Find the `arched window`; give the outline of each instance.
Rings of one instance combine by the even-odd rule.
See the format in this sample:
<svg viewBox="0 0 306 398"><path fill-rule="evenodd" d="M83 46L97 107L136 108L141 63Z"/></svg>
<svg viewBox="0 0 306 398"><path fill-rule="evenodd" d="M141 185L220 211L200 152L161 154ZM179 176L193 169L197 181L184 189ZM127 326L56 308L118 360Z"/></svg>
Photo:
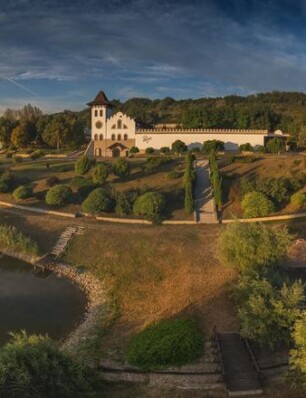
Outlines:
<svg viewBox="0 0 306 398"><path fill-rule="evenodd" d="M95 117L99 116L98 115L98 110L95 110Z"/></svg>
<svg viewBox="0 0 306 398"><path fill-rule="evenodd" d="M123 129L127 129L128 128L127 125L123 124Z"/></svg>
<svg viewBox="0 0 306 398"><path fill-rule="evenodd" d="M100 134L99 136L99 140L101 140L102 142L103 138L103 134Z"/></svg>
<svg viewBox="0 0 306 398"><path fill-rule="evenodd" d="M126 134L124 134L124 141L127 141L128 139L128 135Z"/></svg>
<svg viewBox="0 0 306 398"><path fill-rule="evenodd" d="M122 120L119 119L117 123L117 128L120 129L122 128Z"/></svg>
<svg viewBox="0 0 306 398"><path fill-rule="evenodd" d="M100 157L101 157L101 148L96 148L95 151L95 156Z"/></svg>
<svg viewBox="0 0 306 398"><path fill-rule="evenodd" d="M118 134L117 139L119 141L121 141L121 134Z"/></svg>
<svg viewBox="0 0 306 398"><path fill-rule="evenodd" d="M110 128L112 129L116 129L116 125L115 124Z"/></svg>
<svg viewBox="0 0 306 398"><path fill-rule="evenodd" d="M103 115L103 110L101 108L100 113L100 117L104 116Z"/></svg>
<svg viewBox="0 0 306 398"><path fill-rule="evenodd" d="M113 142L116 138L115 139L115 134L113 134L111 135L111 139Z"/></svg>
<svg viewBox="0 0 306 398"><path fill-rule="evenodd" d="M98 134L95 134L94 136L94 140L98 140Z"/></svg>

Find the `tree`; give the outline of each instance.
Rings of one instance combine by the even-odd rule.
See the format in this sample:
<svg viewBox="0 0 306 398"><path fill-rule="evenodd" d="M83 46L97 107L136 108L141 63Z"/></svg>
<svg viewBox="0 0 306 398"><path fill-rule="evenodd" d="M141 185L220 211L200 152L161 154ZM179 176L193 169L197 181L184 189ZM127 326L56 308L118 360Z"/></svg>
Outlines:
<svg viewBox="0 0 306 398"><path fill-rule="evenodd" d="M95 185L101 185L105 183L107 179L108 175L108 166L104 163L98 163L92 170L91 174L92 176L92 180Z"/></svg>
<svg viewBox="0 0 306 398"><path fill-rule="evenodd" d="M130 148L129 153L134 154L139 152L139 148L135 146L134 146Z"/></svg>
<svg viewBox="0 0 306 398"><path fill-rule="evenodd" d="M300 317L300 309L304 299L304 290L303 285L300 280L295 282L290 286L284 284L280 289L274 288L268 280L264 279L254 279L250 279L247 287L248 297L240 302L239 315L241 323L241 335L255 341L263 345L267 345L271 348L275 348L279 344L284 343L288 346L291 340L290 334L295 321Z"/></svg>
<svg viewBox="0 0 306 398"><path fill-rule="evenodd" d="M160 148L160 152L164 154L169 154L170 152L170 148L165 146Z"/></svg>
<svg viewBox="0 0 306 398"><path fill-rule="evenodd" d="M173 153L181 154L185 152L187 152L188 148L186 144L182 141L180 140L176 140L172 145L171 149Z"/></svg>
<svg viewBox="0 0 306 398"><path fill-rule="evenodd" d="M241 144L239 147L240 151L245 152L252 152L254 150L251 144L249 143L245 143L247 144Z"/></svg>
<svg viewBox="0 0 306 398"><path fill-rule="evenodd" d="M17 127L18 123L18 122L10 120L10 119L4 117L0 117L0 143L1 143L6 147L10 144L11 140L11 135L14 128Z"/></svg>
<svg viewBox="0 0 306 398"><path fill-rule="evenodd" d="M30 131L28 130L26 125L19 125L13 129L11 137L11 141L15 147L19 148L21 147L25 147L31 142L31 138Z"/></svg>
<svg viewBox="0 0 306 398"><path fill-rule="evenodd" d="M146 147L145 153L148 154L153 154L154 152L154 148L150 147L148 147L147 149Z"/></svg>
<svg viewBox="0 0 306 398"><path fill-rule="evenodd" d="M276 154L281 152L285 150L285 143L283 139L279 138L271 138L266 144L266 149L268 152Z"/></svg>
<svg viewBox="0 0 306 398"><path fill-rule="evenodd" d="M61 206L68 203L71 200L72 196L72 191L70 187L66 185L56 185L52 187L47 191L47 192L45 200L46 200L46 204L53 206Z"/></svg>
<svg viewBox="0 0 306 398"><path fill-rule="evenodd" d="M165 207L166 203L164 196L160 193L154 192L147 192L137 198L134 204L133 209L133 214L143 216L148 220L154 223L160 223L162 219L162 213Z"/></svg>
<svg viewBox="0 0 306 398"><path fill-rule="evenodd" d="M92 398L96 396L95 389L96 381L96 377L93 371L88 369L75 359L57 348L57 346L50 338L39 335L26 336L28 335L24 332L17 334L11 334L11 341L0 348L0 391L4 393L3 397L10 398L55 398L59 397L72 398L85 397Z"/></svg>
<svg viewBox="0 0 306 398"><path fill-rule="evenodd" d="M241 203L241 207L244 213L244 217L247 218L262 217L267 216L274 211L274 206L272 201L268 199L266 195L260 192L253 191L245 194Z"/></svg>
<svg viewBox="0 0 306 398"><path fill-rule="evenodd" d="M84 155L80 158L79 158L75 164L75 172L79 174L83 174L87 173L90 169L93 163L88 157Z"/></svg>
<svg viewBox="0 0 306 398"><path fill-rule="evenodd" d="M205 153L209 153L219 151L224 151L224 143L223 141L215 140L208 140L203 143L203 147L202 148Z"/></svg>
<svg viewBox="0 0 306 398"><path fill-rule="evenodd" d="M292 337L294 345L294 348L290 350L289 355L289 377L291 381L292 386L295 387L301 388L306 391L306 311L304 310L301 314L300 318L296 320L292 333Z"/></svg>
<svg viewBox="0 0 306 398"><path fill-rule="evenodd" d="M113 171L115 175L121 178L127 177L130 173L130 165L128 161L124 159L118 159L114 161L112 165Z"/></svg>
<svg viewBox="0 0 306 398"><path fill-rule="evenodd" d="M105 190L101 188L97 188L91 192L82 204L82 210L86 213L94 214L102 212L107 212L112 210L113 206L113 199L109 193Z"/></svg>
<svg viewBox="0 0 306 398"><path fill-rule="evenodd" d="M241 271L251 271L261 269L267 269L269 265L280 262L285 257L289 246L293 239L293 236L289 234L287 228L272 228L267 226L262 223L242 223L236 222L226 226L219 237L218 244L218 255L221 263L231 266L236 267Z"/></svg>

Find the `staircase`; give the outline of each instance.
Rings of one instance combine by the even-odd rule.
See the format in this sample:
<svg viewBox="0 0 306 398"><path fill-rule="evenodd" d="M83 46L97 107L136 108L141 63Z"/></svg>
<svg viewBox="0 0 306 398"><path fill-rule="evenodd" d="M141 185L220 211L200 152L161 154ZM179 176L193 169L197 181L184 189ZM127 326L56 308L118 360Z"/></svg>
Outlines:
<svg viewBox="0 0 306 398"><path fill-rule="evenodd" d="M230 397L231 396L235 396L258 395L263 393L263 392L259 378L259 369L256 369L256 364L252 359L246 343L241 337L239 333L216 333L216 337L220 350L221 361L223 366L223 377Z"/></svg>
<svg viewBox="0 0 306 398"><path fill-rule="evenodd" d="M52 250L51 253L56 258L60 257L63 252L65 251L68 246L69 243L73 236L78 235L82 235L84 231L84 226L74 226L72 227L67 227L64 232L60 235L60 237L55 245Z"/></svg>

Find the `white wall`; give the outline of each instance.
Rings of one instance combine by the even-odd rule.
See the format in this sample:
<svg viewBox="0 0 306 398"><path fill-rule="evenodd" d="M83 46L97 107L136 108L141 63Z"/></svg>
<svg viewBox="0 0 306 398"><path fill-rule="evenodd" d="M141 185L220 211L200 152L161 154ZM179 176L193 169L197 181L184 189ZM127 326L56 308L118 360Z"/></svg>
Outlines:
<svg viewBox="0 0 306 398"><path fill-rule="evenodd" d="M110 139L112 134L115 134L116 138L119 134L121 134L123 140L123 135L126 134L128 135L128 139L133 139L135 138L135 134L136 126L134 119L131 118L121 112L117 112L117 113L111 116L107 121L107 138ZM121 120L121 128L118 128L118 121Z"/></svg>
<svg viewBox="0 0 306 398"><path fill-rule="evenodd" d="M149 147L153 147L155 149L159 149L164 146L171 147L172 143L178 140L183 141L191 149L195 147L202 147L204 141L211 140L219 140L225 142L225 150L233 150L238 149L239 145L249 143L255 147L260 145L264 145L264 138L268 135L264 133L260 134L242 133L223 134L211 133L213 134L205 133L192 133L178 134L165 132L165 133L150 134L142 133L136 133L136 142L135 144L140 150L144 150Z"/></svg>

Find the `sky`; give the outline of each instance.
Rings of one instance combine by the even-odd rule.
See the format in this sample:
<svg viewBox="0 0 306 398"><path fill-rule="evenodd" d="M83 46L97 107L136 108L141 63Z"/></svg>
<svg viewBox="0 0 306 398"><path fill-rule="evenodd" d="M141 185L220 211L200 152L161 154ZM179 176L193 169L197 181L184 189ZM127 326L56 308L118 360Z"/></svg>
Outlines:
<svg viewBox="0 0 306 398"><path fill-rule="evenodd" d="M93 99L99 90L104 90L110 99L126 100L133 97L163 98L169 96L176 99L224 96L233 94L244 95L275 90L306 92L306 0L98 0L0 0L0 115L6 107L18 108L28 103L38 106L47 114L65 109L78 110L86 108L86 103Z"/></svg>

